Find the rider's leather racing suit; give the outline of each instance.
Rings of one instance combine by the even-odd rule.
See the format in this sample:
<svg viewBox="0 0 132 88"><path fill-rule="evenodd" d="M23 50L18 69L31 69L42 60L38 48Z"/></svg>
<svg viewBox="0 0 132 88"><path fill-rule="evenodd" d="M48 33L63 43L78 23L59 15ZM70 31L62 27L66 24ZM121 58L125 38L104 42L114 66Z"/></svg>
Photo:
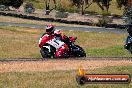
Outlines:
<svg viewBox="0 0 132 88"><path fill-rule="evenodd" d="M54 38L54 34L50 34L50 35L46 33L45 32L41 38L40 37L39 43L39 47L42 48L46 43L48 41Z"/></svg>
<svg viewBox="0 0 132 88"><path fill-rule="evenodd" d="M47 41L51 40L56 37L56 38L61 38L60 41L64 41L64 36L55 36L54 34L50 34L50 35L46 33L44 34L43 35L39 41L39 47L41 48L45 45ZM65 52L65 56L68 52L68 46L64 43L60 48L56 50L56 58L60 57L64 57L63 56ZM58 40L59 40L60 39L58 39Z"/></svg>

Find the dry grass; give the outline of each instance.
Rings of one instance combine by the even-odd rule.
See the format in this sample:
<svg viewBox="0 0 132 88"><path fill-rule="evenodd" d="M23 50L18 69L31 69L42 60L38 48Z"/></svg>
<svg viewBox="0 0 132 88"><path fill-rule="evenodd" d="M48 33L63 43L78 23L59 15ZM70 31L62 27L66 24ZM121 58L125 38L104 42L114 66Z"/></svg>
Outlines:
<svg viewBox="0 0 132 88"><path fill-rule="evenodd" d="M77 71L73 71L74 70L70 71L58 71L42 72L14 72L0 73L0 87L3 88L131 88L132 86L132 82L129 83L131 84L87 84L82 86L77 84L76 79ZM128 66L116 66L93 69L88 69L87 72L89 74L130 74L132 76L131 70L132 66L130 65Z"/></svg>
<svg viewBox="0 0 132 88"><path fill-rule="evenodd" d="M101 68L109 66L124 66L132 64L132 62L131 61L119 60L120 61L114 60L116 61L112 60L93 60L95 61L91 60L47 60L43 61L33 61L27 62L29 61L25 62L24 61L10 62L0 62L0 73L7 72L29 72L27 71L34 72L38 72L38 71L42 72L57 71L61 71L76 70L81 66L83 66L83 68L88 69L94 69Z"/></svg>
<svg viewBox="0 0 132 88"><path fill-rule="evenodd" d="M63 26L74 27L72 26L79 27L93 27L91 26L79 25L71 24L67 24L54 22L38 21L26 19L18 18L7 16L0 16L0 22L6 22L19 23L32 24L37 24L42 25L53 24L57 26Z"/></svg>
<svg viewBox="0 0 132 88"><path fill-rule="evenodd" d="M39 21L35 21L26 19L18 18L7 16L0 16L0 22L10 22L19 23L23 23L36 24L46 24L50 22Z"/></svg>
<svg viewBox="0 0 132 88"><path fill-rule="evenodd" d="M1 46L0 50L1 52L0 57L3 58L1 57L6 58L21 58L26 57L28 58L33 56L37 54L36 53L40 52L39 51L38 45L38 41L36 40L38 40L40 36L37 34L35 33L38 33L40 30L37 31L33 30L32 31L28 28L24 28L28 30L24 30L23 32L23 28L11 27L3 27L5 28L0 28L1 35L0 36L0 43L1 41L0 46Z"/></svg>

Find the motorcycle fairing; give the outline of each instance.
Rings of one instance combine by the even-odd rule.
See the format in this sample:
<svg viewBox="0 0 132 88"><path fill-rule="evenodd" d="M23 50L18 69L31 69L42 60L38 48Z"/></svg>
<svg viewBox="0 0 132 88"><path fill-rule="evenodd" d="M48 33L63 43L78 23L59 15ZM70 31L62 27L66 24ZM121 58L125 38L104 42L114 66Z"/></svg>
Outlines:
<svg viewBox="0 0 132 88"><path fill-rule="evenodd" d="M44 46L42 47L48 49L49 52L51 52L50 46Z"/></svg>
<svg viewBox="0 0 132 88"><path fill-rule="evenodd" d="M64 43L64 42L61 41L56 39L57 38L53 38L53 39L48 41L47 43L50 45L51 45L57 49L58 49L65 44Z"/></svg>
<svg viewBox="0 0 132 88"><path fill-rule="evenodd" d="M132 37L130 36L128 36L126 40L126 44L132 43Z"/></svg>

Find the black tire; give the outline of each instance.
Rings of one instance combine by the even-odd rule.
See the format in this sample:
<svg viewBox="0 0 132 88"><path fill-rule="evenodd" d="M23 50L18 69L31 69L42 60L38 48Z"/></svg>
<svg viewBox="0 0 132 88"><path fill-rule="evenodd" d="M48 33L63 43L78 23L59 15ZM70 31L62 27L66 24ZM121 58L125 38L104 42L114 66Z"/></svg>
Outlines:
<svg viewBox="0 0 132 88"><path fill-rule="evenodd" d="M86 78L83 76L78 76L77 75L76 80L79 85L84 85L86 82Z"/></svg>
<svg viewBox="0 0 132 88"><path fill-rule="evenodd" d="M80 57L86 57L86 54L83 48L77 45L74 46L77 47L79 49L79 53L75 54L75 56Z"/></svg>
<svg viewBox="0 0 132 88"><path fill-rule="evenodd" d="M132 45L128 47L130 48L128 49L131 53L132 55Z"/></svg>
<svg viewBox="0 0 132 88"><path fill-rule="evenodd" d="M40 52L42 57L44 58L42 59L47 58L55 58L55 54L53 50L51 50L50 54L48 50L49 49L43 48L41 48Z"/></svg>
<svg viewBox="0 0 132 88"><path fill-rule="evenodd" d="M40 51L41 55L43 58L47 58L46 52L45 54L43 47L42 49L41 47Z"/></svg>
<svg viewBox="0 0 132 88"><path fill-rule="evenodd" d="M132 55L132 43L130 43L125 45L124 44L124 48L128 50L128 52L129 50Z"/></svg>

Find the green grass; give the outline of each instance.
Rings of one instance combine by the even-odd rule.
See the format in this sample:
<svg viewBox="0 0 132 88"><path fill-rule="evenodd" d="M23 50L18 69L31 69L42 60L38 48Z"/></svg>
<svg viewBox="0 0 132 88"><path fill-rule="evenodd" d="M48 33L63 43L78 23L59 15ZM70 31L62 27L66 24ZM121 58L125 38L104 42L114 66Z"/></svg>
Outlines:
<svg viewBox="0 0 132 88"><path fill-rule="evenodd" d="M76 79L77 71L52 71L50 72L12 72L4 73L0 73L0 88L131 88L132 86L132 82L129 83L131 84L86 84L82 86L77 84ZM95 69L89 69L87 70L87 74L130 74L132 77L132 67L130 64L130 66L112 67L107 67Z"/></svg>
<svg viewBox="0 0 132 88"><path fill-rule="evenodd" d="M121 46L115 46L106 48L102 48L101 50L101 48L93 49L88 49L87 52L88 56L92 56L99 57L97 56L102 57L131 57L132 55L127 52L129 51L125 50L124 51L124 47L120 45Z"/></svg>
<svg viewBox="0 0 132 88"><path fill-rule="evenodd" d="M23 28L21 27L9 27L1 26L0 29L0 34L1 32L0 39L0 58L41 58L40 51L39 53L40 48L38 46L38 41L42 34L43 34L44 30L42 29ZM67 35L69 36L76 35L78 38L76 42L76 44L80 45L86 51L88 58L89 56L92 57L132 57L132 55L125 49L124 48L124 42L127 35L126 34L122 34L104 33L93 32L77 31L68 31L64 30L66 31L62 31L62 33Z"/></svg>

